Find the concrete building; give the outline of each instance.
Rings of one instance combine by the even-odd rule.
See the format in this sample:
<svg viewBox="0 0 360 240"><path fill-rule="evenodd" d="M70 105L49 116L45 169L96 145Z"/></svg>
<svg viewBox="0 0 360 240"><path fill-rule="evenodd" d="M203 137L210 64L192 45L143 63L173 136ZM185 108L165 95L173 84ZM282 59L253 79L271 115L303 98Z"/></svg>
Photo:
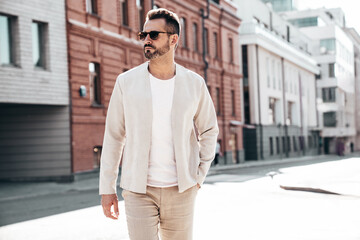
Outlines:
<svg viewBox="0 0 360 240"><path fill-rule="evenodd" d="M353 146L355 151L360 151L360 36L358 32L353 28L346 28L345 30L350 38L353 42L354 46L354 61L355 89L355 124L356 132L355 145ZM352 145L350 145L351 149Z"/></svg>
<svg viewBox="0 0 360 240"><path fill-rule="evenodd" d="M316 94L315 77L319 72L316 62L309 52L312 47L312 41L295 27L283 19L267 5L258 0L249 1L243 0L234 1L238 7L238 16L243 20L239 30L242 60L242 71L244 80L242 88L244 105L244 131L243 136L244 142L245 160L255 160L291 157L314 154L318 154L318 123L316 111Z"/></svg>
<svg viewBox="0 0 360 240"><path fill-rule="evenodd" d="M272 10L276 12L290 11L297 10L298 8L298 0L263 0L261 1L267 4L267 5L271 7Z"/></svg>
<svg viewBox="0 0 360 240"><path fill-rule="evenodd" d="M56 179L60 180L71 176L70 122L67 54L65 15L65 1L37 0L22 1L18 0L0 0L0 180L9 180L36 179L41 180Z"/></svg>
<svg viewBox="0 0 360 240"><path fill-rule="evenodd" d="M237 30L240 24L240 20L235 14L237 9L228 1L210 1L208 9L206 0L189 1L157 1L143 0L138 1L126 0L107 0L88 1L67 0L67 14L69 73L72 104L71 114L72 144L73 153L72 158L74 173L97 170L99 166L105 123L107 107L117 75L146 61L143 55L142 42L137 39L137 33L141 30L145 20L146 14L152 7L164 7L177 13L181 19L182 31L181 40L175 55L176 62L204 76L217 110L220 130L219 139L224 156L221 160L221 164L239 163L243 159L242 142L242 128L238 125L242 120L240 86L241 82L239 48Z"/></svg>
<svg viewBox="0 0 360 240"><path fill-rule="evenodd" d="M336 153L340 154L350 152L354 144L356 132L355 125L355 93L354 70L354 48L353 43L349 37L344 31L345 23L345 19L344 14L340 8L330 9L320 8L320 9L286 12L281 14L290 22L299 27L301 31L314 41L315 45L311 51L321 69L321 73L317 82L317 96L321 97L318 107L319 111L319 122L322 129L321 134L323 142L323 149L324 153Z"/></svg>

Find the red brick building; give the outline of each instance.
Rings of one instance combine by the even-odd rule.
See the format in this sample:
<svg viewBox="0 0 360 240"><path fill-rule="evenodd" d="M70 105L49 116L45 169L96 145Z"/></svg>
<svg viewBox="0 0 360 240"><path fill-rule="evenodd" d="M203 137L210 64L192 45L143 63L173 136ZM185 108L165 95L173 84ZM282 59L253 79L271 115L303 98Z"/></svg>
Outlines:
<svg viewBox="0 0 360 240"><path fill-rule="evenodd" d="M146 61L143 55L142 42L137 40L137 33L142 27L147 11L151 10L152 0L66 0L69 74L72 104L71 109L72 155L73 172L89 171L98 168L104 131L107 107L117 75ZM177 13L181 19L183 30L180 43L176 53L176 62L205 76L205 59L208 64L206 71L206 78L209 89L218 113L218 119L220 130L219 140L221 144L221 150L224 154L223 162L227 164L243 161L242 128L238 125L242 120L242 113L240 89L241 84L239 47L237 30L241 21L235 16L236 8L227 0L210 1L209 12L209 18L203 19L200 9L204 9L203 15L207 15L207 1L203 0L177 0L175 1L154 1L155 7L164 7ZM206 54L203 58L203 32L205 36L205 44Z"/></svg>

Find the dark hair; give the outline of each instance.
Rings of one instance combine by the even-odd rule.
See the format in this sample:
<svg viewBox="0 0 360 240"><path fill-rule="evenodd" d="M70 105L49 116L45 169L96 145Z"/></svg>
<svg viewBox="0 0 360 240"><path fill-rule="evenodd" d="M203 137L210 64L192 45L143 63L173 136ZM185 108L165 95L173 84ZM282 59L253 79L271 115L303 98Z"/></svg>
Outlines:
<svg viewBox="0 0 360 240"><path fill-rule="evenodd" d="M169 32L179 35L180 35L180 22L178 17L177 14L171 11L164 8L157 8L159 9L154 9L150 10L147 14L146 21L156 19L161 19L161 18L165 19L166 23L166 31Z"/></svg>

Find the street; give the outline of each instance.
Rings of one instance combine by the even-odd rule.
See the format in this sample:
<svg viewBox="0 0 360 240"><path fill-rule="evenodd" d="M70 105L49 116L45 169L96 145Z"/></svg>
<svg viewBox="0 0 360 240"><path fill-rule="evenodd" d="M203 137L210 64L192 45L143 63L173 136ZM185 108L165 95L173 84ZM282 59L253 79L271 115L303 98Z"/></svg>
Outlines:
<svg viewBox="0 0 360 240"><path fill-rule="evenodd" d="M360 210L359 206L360 194L356 191L351 194L343 195L325 194L301 191L290 191L279 188L279 178L286 183L290 179L275 175L273 179L265 174L269 172L285 172L284 176L294 176L304 170L325 169L332 164L337 164L336 168L354 166L359 167L360 158L351 158L340 161L327 161L323 159L254 167L213 171L212 175L207 177L206 183L199 191L196 204L194 231L194 239L206 240L210 239L285 239L324 239L351 240L360 239ZM86 191L69 191L62 193L9 201L2 201L0 206L1 218L0 238L9 240L18 239L128 239L123 200L119 192L119 199L120 217L118 221L108 219L103 216L97 189L90 189ZM314 183L310 176L304 176L308 183ZM350 182L350 186L359 186L359 182Z"/></svg>

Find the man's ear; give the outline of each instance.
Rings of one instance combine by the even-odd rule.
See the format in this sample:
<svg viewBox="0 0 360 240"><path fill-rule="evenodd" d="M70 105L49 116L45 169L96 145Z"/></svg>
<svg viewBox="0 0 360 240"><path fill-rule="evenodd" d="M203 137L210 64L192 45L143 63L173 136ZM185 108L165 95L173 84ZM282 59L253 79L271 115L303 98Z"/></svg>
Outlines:
<svg viewBox="0 0 360 240"><path fill-rule="evenodd" d="M171 39L171 43L172 45L176 45L178 42L179 36L177 34L173 34L175 35L172 35Z"/></svg>

